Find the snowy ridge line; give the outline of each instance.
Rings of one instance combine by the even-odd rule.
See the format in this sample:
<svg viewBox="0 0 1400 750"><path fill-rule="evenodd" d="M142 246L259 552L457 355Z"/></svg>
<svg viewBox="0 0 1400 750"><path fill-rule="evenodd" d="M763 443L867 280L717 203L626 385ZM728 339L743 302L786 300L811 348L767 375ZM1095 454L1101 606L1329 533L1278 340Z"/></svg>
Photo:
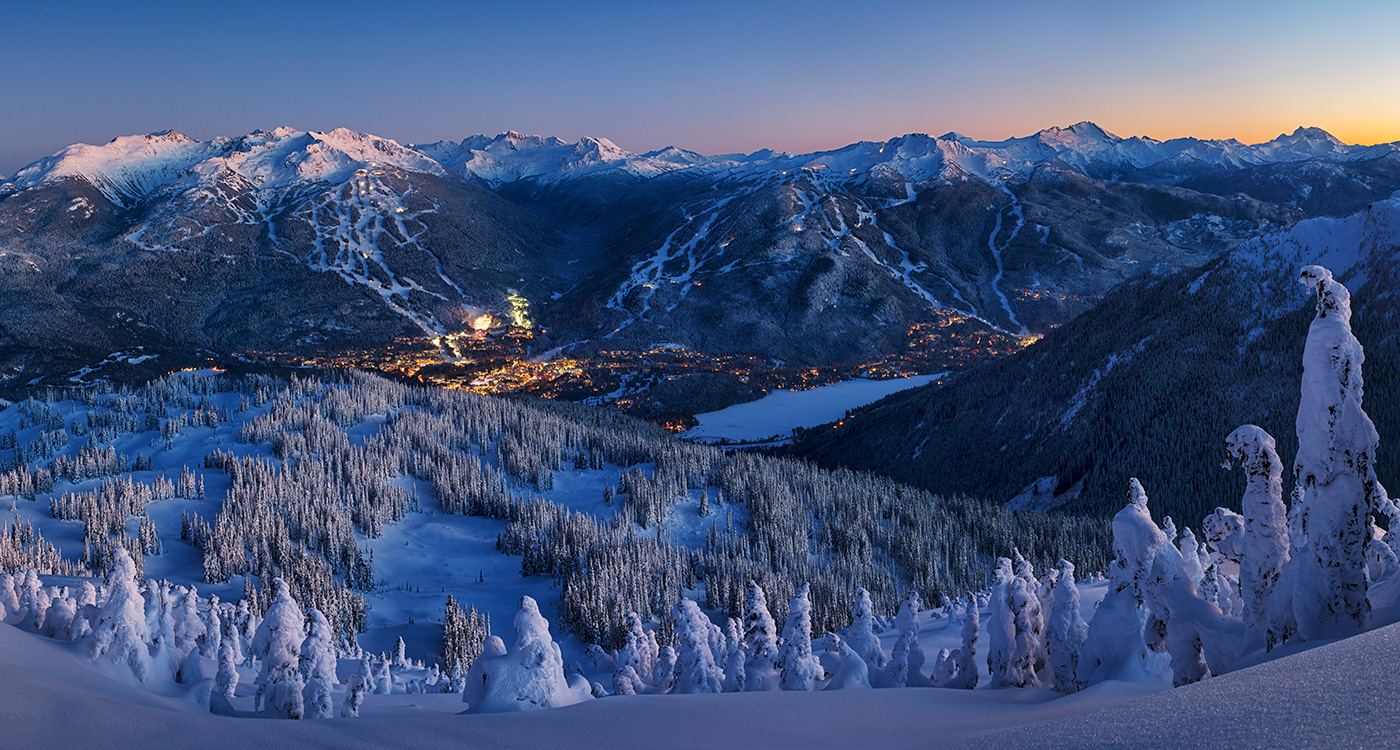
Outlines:
<svg viewBox="0 0 1400 750"><path fill-rule="evenodd" d="M1345 162L1400 157L1400 142L1370 146L1346 145L1319 128L1301 128L1263 143L1247 145L1231 140L1120 138L1086 121L1064 128L1048 128L1030 136L999 141L978 141L953 132L937 137L914 133L879 142L859 142L833 150L801 154L771 152L706 156L673 147L641 155L628 152L604 138L585 137L572 144L557 138L524 135L511 131L495 137L476 135L462 140L403 146L392 140L342 129L321 133L282 128L202 142L172 131L120 137L102 146L76 144L20 169L3 188L15 191L76 176L88 180L117 205L128 206L192 170L199 171L219 162L258 185L285 185L290 181L339 181L351 162L392 164L406 170L442 176L450 172L494 185L528 179L547 184L607 172L619 172L645 179L679 171L697 171L740 178L801 170L826 170L823 179L830 185L864 181L883 168L914 182L966 174L999 184L1001 176L1028 173L1040 164L1059 163L1081 172L1092 169L1172 169L1204 164L1223 169L1315 159Z"/></svg>

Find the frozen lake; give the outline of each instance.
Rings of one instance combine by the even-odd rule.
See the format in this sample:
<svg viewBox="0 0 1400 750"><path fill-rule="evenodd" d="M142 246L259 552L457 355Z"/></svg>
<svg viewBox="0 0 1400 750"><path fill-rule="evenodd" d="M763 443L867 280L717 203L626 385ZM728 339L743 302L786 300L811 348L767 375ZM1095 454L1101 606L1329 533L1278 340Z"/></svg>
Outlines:
<svg viewBox="0 0 1400 750"><path fill-rule="evenodd" d="M877 401L893 393L930 383L947 374L946 373L882 380L855 379L803 391L776 390L759 400L732 406L722 410L697 415L700 424L681 436L698 442L741 441L760 441L768 438L787 439L794 429L812 427L841 419L848 410Z"/></svg>

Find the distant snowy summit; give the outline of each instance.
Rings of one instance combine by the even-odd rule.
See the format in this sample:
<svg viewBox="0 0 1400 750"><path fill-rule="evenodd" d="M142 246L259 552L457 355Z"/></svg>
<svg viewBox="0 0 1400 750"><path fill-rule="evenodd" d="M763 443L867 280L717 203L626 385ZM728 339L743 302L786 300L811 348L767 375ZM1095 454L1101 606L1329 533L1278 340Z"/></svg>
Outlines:
<svg viewBox="0 0 1400 750"><path fill-rule="evenodd" d="M1345 144L1322 129L1301 127L1266 142L1249 145L1236 140L1121 138L1088 121L1000 141L980 141L952 131L939 137L911 133L882 142L857 142L835 150L798 154L762 150L749 154L705 155L674 146L637 155L604 138L584 137L576 142L510 131L496 136L474 135L462 140L403 145L394 140L340 128L325 133L284 128L201 141L171 130L145 135L121 136L101 146L76 144L26 166L7 180L0 180L0 191L12 192L76 176L84 177L117 203L129 203L174 182L223 173L238 174L259 187L284 187L299 183L344 181L357 169L376 164L440 176L450 173L496 186L529 179L546 185L603 173L649 178L676 172L730 173L737 177L811 170L838 182L866 182L896 175L910 182L959 176L990 178L1027 173L1046 163L1097 177L1155 182L1174 182L1205 171L1314 160L1352 162L1386 158L1400 160L1400 142L1366 146Z"/></svg>

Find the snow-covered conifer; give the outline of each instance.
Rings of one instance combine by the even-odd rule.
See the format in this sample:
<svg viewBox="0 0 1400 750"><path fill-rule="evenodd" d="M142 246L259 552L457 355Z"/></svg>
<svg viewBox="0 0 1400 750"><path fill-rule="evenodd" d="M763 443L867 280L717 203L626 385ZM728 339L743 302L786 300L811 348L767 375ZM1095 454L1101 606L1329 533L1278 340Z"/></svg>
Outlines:
<svg viewBox="0 0 1400 750"><path fill-rule="evenodd" d="M411 666L407 657L405 642L401 636L396 639L391 659L391 664L394 669L401 670L408 670Z"/></svg>
<svg viewBox="0 0 1400 750"><path fill-rule="evenodd" d="M202 614L202 623L204 627L204 633L198 638L200 651L204 656L214 659L219 658L221 651L223 625L218 596L211 594L207 608Z"/></svg>
<svg viewBox="0 0 1400 750"><path fill-rule="evenodd" d="M239 679L239 675L237 671L237 664L238 658L233 643L226 641L221 644L218 661L218 669L216 677L216 689L218 694L226 699L232 699L235 693Z"/></svg>
<svg viewBox="0 0 1400 750"><path fill-rule="evenodd" d="M89 643L89 653L94 659L102 658L128 666L139 680L145 681L150 675L151 665L148 644L150 635L145 616L145 604L136 581L135 564L124 548L118 546L113 549L111 568L105 584L108 599L98 614Z"/></svg>
<svg viewBox="0 0 1400 750"><path fill-rule="evenodd" d="M347 678L345 697L341 709L341 716L345 718L358 717L361 706L373 680L372 673L372 667L367 656L362 655L359 664L359 670Z"/></svg>
<svg viewBox="0 0 1400 750"><path fill-rule="evenodd" d="M1287 511L1282 498L1282 463L1278 456L1274 437L1255 425L1245 425L1235 430L1227 439L1227 466L1236 461L1246 473L1246 487L1242 503L1244 522L1243 548L1240 561L1240 585L1244 608L1244 622L1250 638L1267 638L1269 603L1289 556L1289 539Z"/></svg>
<svg viewBox="0 0 1400 750"><path fill-rule="evenodd" d="M853 651L864 659L870 670L883 669L886 664L886 656L874 630L874 621L875 617L869 592L863 588L858 588L856 592L856 602L853 608L851 624L840 633L843 642Z"/></svg>
<svg viewBox="0 0 1400 750"><path fill-rule="evenodd" d="M617 654L617 667L630 666L638 673L650 674L655 665L656 653L654 641L648 638L640 617L634 612L628 612L624 617L625 627L624 644Z"/></svg>
<svg viewBox="0 0 1400 750"><path fill-rule="evenodd" d="M729 618L726 623L725 634L726 643L723 664L724 675L723 690L727 692L742 692L744 688L745 671L744 667L746 659L743 649L743 644L739 621L735 618Z"/></svg>
<svg viewBox="0 0 1400 750"><path fill-rule="evenodd" d="M651 682L658 693L670 693L675 684L677 656L674 647L669 644L661 647L658 657L651 676Z"/></svg>
<svg viewBox="0 0 1400 750"><path fill-rule="evenodd" d="M744 629L743 642L746 659L745 666L744 691L777 690L781 688L777 670L778 648L776 625L768 609L763 591L755 582L750 580L744 611Z"/></svg>
<svg viewBox="0 0 1400 750"><path fill-rule="evenodd" d="M299 667L300 647L306 636L302 610L291 596L286 583L280 577L275 579L273 601L252 640L251 650L261 663L261 668L255 680L257 709L267 711L282 718L299 719L304 715L303 692L304 685Z"/></svg>
<svg viewBox="0 0 1400 750"><path fill-rule="evenodd" d="M780 652L781 684L782 689L807 691L814 690L823 673L818 657L812 652L811 625L811 605L809 599L809 586L805 583L790 601L788 617L784 627L782 648Z"/></svg>
<svg viewBox="0 0 1400 750"><path fill-rule="evenodd" d="M1110 566L1111 587L1090 621L1088 634L1080 656L1076 682L1084 686L1108 679L1138 677L1148 670L1148 650L1143 636L1148 614L1143 606L1143 585L1158 551L1168 541L1162 531L1151 519L1145 492L1137 478L1130 479L1127 505L1115 515L1112 525L1115 557Z"/></svg>
<svg viewBox="0 0 1400 750"><path fill-rule="evenodd" d="M976 658L976 643L979 637L980 622L977 598L970 592L966 594L966 606L964 612L964 624L961 632L962 644L953 655L953 660L956 666L956 676L942 687L964 689L974 689L979 681L979 671Z"/></svg>
<svg viewBox="0 0 1400 750"><path fill-rule="evenodd" d="M562 656L549 631L549 623L540 613L535 599L522 596L514 622L518 638L510 651L497 655L488 653L504 647L495 637L486 639L488 648L469 672L463 698L473 712L517 711L569 705L591 698L591 687L586 680L576 680L577 685L569 682L564 676Z"/></svg>
<svg viewBox="0 0 1400 750"><path fill-rule="evenodd" d="M1365 550L1370 537L1368 518L1373 511L1389 510L1390 502L1375 476L1374 463L1379 439L1373 423L1363 410L1362 348L1351 331L1350 293L1322 266L1305 266L1299 280L1317 291L1317 314L1311 323L1304 348L1301 398L1296 423L1299 447L1294 466L1303 547L1288 563L1294 588L1292 602L1300 638L1307 640L1326 638L1339 632L1365 626L1368 612Z"/></svg>
<svg viewBox="0 0 1400 750"><path fill-rule="evenodd" d="M695 602L683 597L674 610L677 645L676 677L673 693L718 693L722 690L723 675L711 650L709 638L711 624Z"/></svg>
<svg viewBox="0 0 1400 750"><path fill-rule="evenodd" d="M381 657L374 661L374 693L380 695L392 695L394 682L389 658L381 653Z"/></svg>
<svg viewBox="0 0 1400 750"><path fill-rule="evenodd" d="M303 692L306 719L332 718L331 688L339 683L336 674L336 661L331 626L315 607L305 609L305 620L308 625L306 638L301 642L299 658L299 669L305 685Z"/></svg>
<svg viewBox="0 0 1400 750"><path fill-rule="evenodd" d="M1081 615L1079 590L1075 581L1073 564L1062 558L1053 589L1054 603L1046 632L1046 646L1054 679L1054 689L1063 693L1075 692L1079 687L1076 676L1080 650L1087 637L1088 627Z"/></svg>

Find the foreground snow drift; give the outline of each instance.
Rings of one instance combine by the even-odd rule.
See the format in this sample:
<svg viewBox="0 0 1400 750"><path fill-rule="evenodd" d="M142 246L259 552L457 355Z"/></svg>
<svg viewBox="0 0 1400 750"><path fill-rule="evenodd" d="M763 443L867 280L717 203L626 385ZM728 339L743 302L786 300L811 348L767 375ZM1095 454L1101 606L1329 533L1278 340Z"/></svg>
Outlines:
<svg viewBox="0 0 1400 750"><path fill-rule="evenodd" d="M1148 687L1108 683L1066 698L1041 690L942 690L924 689L614 697L550 711L477 715L461 715L458 695L396 695L365 703L364 718L356 721L242 721L216 716L178 697L161 697L97 674L74 648L8 627L0 627L0 720L8 747L89 747L96 731L103 745L117 747L279 748L284 747L494 747L862 747L876 737L892 745L1005 747L1184 746L1198 745L1287 746L1325 735L1339 746L1378 746L1394 740L1393 696L1400 687L1400 626L1391 626L1183 688L1141 696Z"/></svg>

